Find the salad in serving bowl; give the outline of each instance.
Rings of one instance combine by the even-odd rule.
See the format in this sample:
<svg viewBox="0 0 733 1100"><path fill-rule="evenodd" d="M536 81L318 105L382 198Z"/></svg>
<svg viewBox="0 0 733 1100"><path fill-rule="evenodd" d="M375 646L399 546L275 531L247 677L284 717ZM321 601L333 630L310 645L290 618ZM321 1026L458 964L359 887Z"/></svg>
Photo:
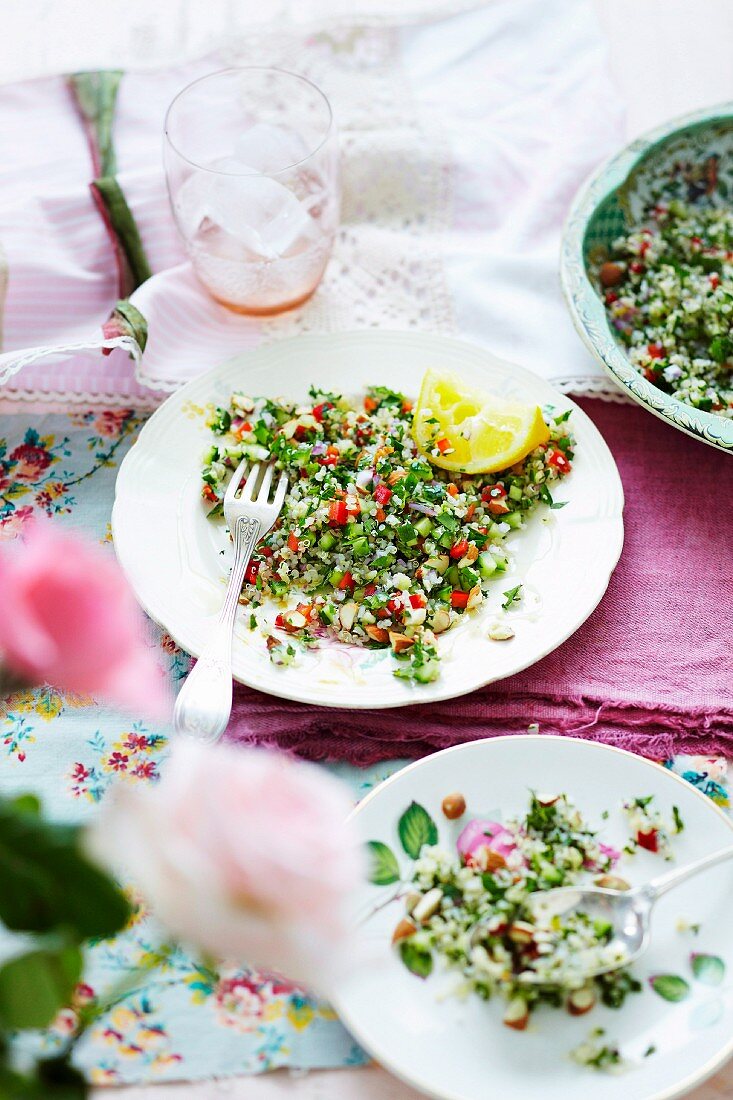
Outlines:
<svg viewBox="0 0 733 1100"><path fill-rule="evenodd" d="M733 344L731 338L733 316L733 106L726 104L670 122L633 142L601 166L577 194L565 225L561 250L561 281L573 321L586 345L625 392L656 415L696 438L724 450L733 450Z"/></svg>

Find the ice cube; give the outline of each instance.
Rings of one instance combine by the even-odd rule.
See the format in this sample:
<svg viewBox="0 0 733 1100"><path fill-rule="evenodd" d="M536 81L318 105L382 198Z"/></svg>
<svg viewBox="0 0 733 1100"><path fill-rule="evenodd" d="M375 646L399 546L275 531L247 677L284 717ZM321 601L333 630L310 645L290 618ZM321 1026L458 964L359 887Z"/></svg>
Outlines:
<svg viewBox="0 0 733 1100"><path fill-rule="evenodd" d="M300 134L289 128L266 123L258 122L245 131L238 139L235 145L235 157L244 164L250 165L253 170L263 173L272 173L280 171L302 161L308 154L309 150Z"/></svg>
<svg viewBox="0 0 733 1100"><path fill-rule="evenodd" d="M262 176L242 177L220 176L213 181L207 212L209 219L240 242L260 259L274 259L295 255L307 248L319 235L317 224L305 208L286 187L274 180Z"/></svg>

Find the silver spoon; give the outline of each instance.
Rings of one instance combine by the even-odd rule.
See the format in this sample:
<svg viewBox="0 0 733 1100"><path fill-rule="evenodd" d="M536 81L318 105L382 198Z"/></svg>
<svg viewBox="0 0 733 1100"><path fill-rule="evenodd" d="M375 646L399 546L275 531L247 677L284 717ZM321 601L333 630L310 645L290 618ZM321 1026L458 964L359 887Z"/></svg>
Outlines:
<svg viewBox="0 0 733 1100"><path fill-rule="evenodd" d="M707 869L733 858L733 845L680 868L654 878L646 884L622 891L598 887L562 887L532 895L529 904L536 917L566 916L575 911L583 912L592 922L599 921L611 925L612 931L607 943L621 961L602 966L590 967L574 966L575 974L589 978L616 970L633 962L648 948L651 936L651 912L658 899L679 884ZM517 980L536 983L537 979L531 972L517 975ZM472 933L472 943L483 928L483 923Z"/></svg>

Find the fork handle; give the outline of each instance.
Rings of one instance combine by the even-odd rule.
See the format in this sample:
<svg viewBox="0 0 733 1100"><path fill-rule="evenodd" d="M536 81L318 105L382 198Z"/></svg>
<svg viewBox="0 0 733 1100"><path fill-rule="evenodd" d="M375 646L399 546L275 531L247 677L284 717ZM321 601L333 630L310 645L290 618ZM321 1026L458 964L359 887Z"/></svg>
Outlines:
<svg viewBox="0 0 733 1100"><path fill-rule="evenodd" d="M235 523L233 534L234 548L234 559L223 604L211 638L183 685L177 697L174 709L173 720L175 730L203 742L215 742L221 737L229 721L232 704L232 681L231 660L233 627L246 569L260 536L260 522L253 518L239 517Z"/></svg>

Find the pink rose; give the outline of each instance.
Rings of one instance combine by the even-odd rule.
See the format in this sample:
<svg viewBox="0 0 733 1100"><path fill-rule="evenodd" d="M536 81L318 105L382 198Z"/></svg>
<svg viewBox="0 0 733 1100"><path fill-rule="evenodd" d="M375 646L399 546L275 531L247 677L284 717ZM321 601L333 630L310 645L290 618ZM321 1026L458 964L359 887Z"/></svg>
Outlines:
<svg viewBox="0 0 733 1100"><path fill-rule="evenodd" d="M124 852L123 873L135 882L161 921L178 937L233 964L251 965L323 988L345 966L351 946L349 898L357 889L363 873L362 854L347 818L351 801L340 783L316 767L264 750L247 750L225 745L213 746L178 740L155 788L118 783L105 800L90 837L93 853L107 861L119 862Z"/></svg>
<svg viewBox="0 0 733 1100"><path fill-rule="evenodd" d="M75 535L63 533L50 524L33 522L27 524L24 539L3 544L0 553L0 662L14 675L30 683L48 683L59 689L103 699L159 718L169 711L163 674L143 639L143 620L122 572L109 552Z"/></svg>
<svg viewBox="0 0 733 1100"><path fill-rule="evenodd" d="M459 835L457 842L458 853L463 856L467 864L474 865L485 869L487 865L487 853L492 852L506 860L508 855L516 849L515 837L499 822L480 819L474 819L467 824Z"/></svg>

